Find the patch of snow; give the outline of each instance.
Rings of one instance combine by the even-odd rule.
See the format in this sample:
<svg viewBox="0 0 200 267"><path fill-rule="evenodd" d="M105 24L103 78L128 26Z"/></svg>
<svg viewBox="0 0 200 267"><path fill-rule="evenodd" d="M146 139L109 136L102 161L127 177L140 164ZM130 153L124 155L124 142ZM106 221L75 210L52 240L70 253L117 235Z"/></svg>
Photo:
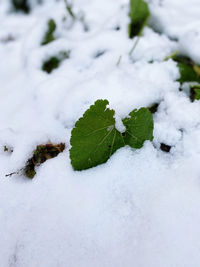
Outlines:
<svg viewBox="0 0 200 267"><path fill-rule="evenodd" d="M190 57L197 63L200 64L200 45L199 47L200 33L199 29L200 27L200 16L199 18L200 11L200 7L199 0L190 0L192 1L184 0L154 0L150 2L151 17L150 24L157 30L168 35L169 37L174 38L179 40L178 46L177 50Z"/></svg>

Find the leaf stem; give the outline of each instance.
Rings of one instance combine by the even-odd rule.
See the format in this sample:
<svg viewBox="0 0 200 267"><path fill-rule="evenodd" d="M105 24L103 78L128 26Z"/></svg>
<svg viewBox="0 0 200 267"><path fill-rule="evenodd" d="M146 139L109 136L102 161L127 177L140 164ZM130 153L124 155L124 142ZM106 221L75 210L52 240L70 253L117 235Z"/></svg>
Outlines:
<svg viewBox="0 0 200 267"><path fill-rule="evenodd" d="M122 57L122 55L120 55L118 60L116 64L117 67L119 67Z"/></svg>
<svg viewBox="0 0 200 267"><path fill-rule="evenodd" d="M179 50L175 51L164 59L166 61L170 59L173 59L178 53L178 51Z"/></svg>

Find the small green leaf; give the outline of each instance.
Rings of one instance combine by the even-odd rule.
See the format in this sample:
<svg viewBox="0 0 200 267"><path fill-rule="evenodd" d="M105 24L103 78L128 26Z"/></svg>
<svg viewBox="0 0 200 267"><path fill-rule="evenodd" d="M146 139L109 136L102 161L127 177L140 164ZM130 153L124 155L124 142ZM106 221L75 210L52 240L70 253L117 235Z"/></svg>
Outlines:
<svg viewBox="0 0 200 267"><path fill-rule="evenodd" d="M147 24L150 14L149 10L148 5L144 0L130 0L130 17L131 21L129 25L129 37L132 38L135 36L140 35L145 25Z"/></svg>
<svg viewBox="0 0 200 267"><path fill-rule="evenodd" d="M106 106L110 103L106 100L97 100L94 105L90 106L90 108L84 113L83 117L76 122L75 127L72 131L71 139L70 142L72 147L70 150L70 156L72 165L75 170L82 170L90 168L106 162L109 158L116 150L125 145L122 135L115 127L114 110L111 110Z"/></svg>
<svg viewBox="0 0 200 267"><path fill-rule="evenodd" d="M180 72L180 76L181 76L179 80L180 82L180 83L196 81L200 81L199 77L198 76L193 67L193 66L185 64L186 63L178 63L178 67Z"/></svg>
<svg viewBox="0 0 200 267"><path fill-rule="evenodd" d="M195 100L200 100L200 88L196 88L194 89L195 93Z"/></svg>
<svg viewBox="0 0 200 267"><path fill-rule="evenodd" d="M48 26L47 31L45 34L45 35L41 44L44 45L45 45L55 40L54 33L56 29L56 24L54 20L52 19L51 18L48 22Z"/></svg>
<svg viewBox="0 0 200 267"><path fill-rule="evenodd" d="M190 98L192 102L195 100L200 100L200 84L196 85L191 86L190 91Z"/></svg>
<svg viewBox="0 0 200 267"><path fill-rule="evenodd" d="M195 82L200 82L200 67L193 62L190 58L180 55L179 56L176 52L171 58L178 63L178 66L180 74L180 78L178 81L181 83L188 82L192 82L197 81Z"/></svg>
<svg viewBox="0 0 200 267"><path fill-rule="evenodd" d="M124 138L126 144L129 145L134 148L141 148L146 140L148 140L152 141L153 139L153 117L151 113L148 108L141 108L138 110L133 110L129 115L130 117L123 120L124 125L126 126L126 130Z"/></svg>

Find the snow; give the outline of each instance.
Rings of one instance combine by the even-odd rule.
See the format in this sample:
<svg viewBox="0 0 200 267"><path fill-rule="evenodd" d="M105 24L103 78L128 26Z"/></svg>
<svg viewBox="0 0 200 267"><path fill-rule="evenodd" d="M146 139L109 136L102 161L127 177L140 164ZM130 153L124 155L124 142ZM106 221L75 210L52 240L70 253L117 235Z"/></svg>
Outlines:
<svg viewBox="0 0 200 267"><path fill-rule="evenodd" d="M74 22L67 14L63 1L44 1L44 5L38 6L33 2L34 10L28 15L8 13L9 5L7 0L0 0L0 134L0 249L1 267L33 267L37 266L54 267L170 267L196 267L200 265L200 232L199 228L200 214L199 206L200 198L199 176L200 144L200 105L198 101L191 103L187 93L179 90L180 84L176 81L179 77L179 72L175 62L163 60L177 49L191 57L194 61L199 62L199 21L200 4L198 0L175 0L151 1L151 21L130 58L129 53L135 41L128 38L127 30L128 20L128 0L73 0L75 14L85 13L84 20L90 31L84 31L84 26L80 21ZM116 111L117 127L120 131L124 130L121 120L134 109L160 102L158 112L154 114L154 143L147 141L140 150L134 150L127 146L118 150L106 163L91 169L79 172L73 170L69 159L70 139L71 131L76 121L95 100L108 99L110 108ZM22 175L8 177L4 176L23 167L37 145L51 142L56 143L63 142L67 145L65 151L37 168L37 174L33 180L29 180ZM44 60L63 50L70 50L70 58L62 62L59 68L48 74L42 71L41 67ZM57 40L45 46L40 46L49 18L54 18L57 24L56 34ZM169 154L160 150L160 142L172 146ZM2 151L5 145L13 149L12 153ZM155 33L150 27L157 28L162 34Z"/></svg>
<svg viewBox="0 0 200 267"><path fill-rule="evenodd" d="M200 21L199 17L200 11L200 7L199 0L175 0L153 0L150 2L151 16L151 24L155 30L167 34L170 38L179 40L178 45L178 50L182 53L190 57L198 64L200 64L200 48L199 44L200 38Z"/></svg>

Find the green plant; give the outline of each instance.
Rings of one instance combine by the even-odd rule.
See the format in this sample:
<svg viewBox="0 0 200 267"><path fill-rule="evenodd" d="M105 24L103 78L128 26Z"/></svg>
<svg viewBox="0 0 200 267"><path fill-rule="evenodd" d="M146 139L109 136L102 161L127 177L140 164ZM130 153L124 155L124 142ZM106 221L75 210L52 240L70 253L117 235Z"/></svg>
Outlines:
<svg viewBox="0 0 200 267"><path fill-rule="evenodd" d="M179 69L180 75L180 77L178 81L181 83L188 82L200 82L200 66L199 66L192 61L189 57L183 56L178 54L178 52L174 52L171 56L167 57L166 60L170 59L170 58L177 62L177 65Z"/></svg>
<svg viewBox="0 0 200 267"><path fill-rule="evenodd" d="M82 170L90 168L106 162L116 150L126 145L129 145L134 148L141 148L145 140L153 140L153 118L151 112L146 108L142 108L138 110L133 110L129 115L129 117L124 119L123 122L126 127L126 131L122 133L117 130L115 126L115 120L114 118L115 112L106 106L110 103L106 100L97 100L84 114L76 123L72 131L70 143L71 143L70 156L72 165L75 170Z"/></svg>
<svg viewBox="0 0 200 267"><path fill-rule="evenodd" d="M144 27L147 24L150 14L149 10L148 5L144 0L130 0L130 12L129 17L130 15L129 33L129 37L132 38L135 36L139 35L141 34Z"/></svg>
<svg viewBox="0 0 200 267"><path fill-rule="evenodd" d="M196 84L198 85L194 85L190 87L190 98L192 102L195 100L200 100L200 84Z"/></svg>
<svg viewBox="0 0 200 267"><path fill-rule="evenodd" d="M48 27L42 42L42 43L40 44L45 45L55 40L54 33L56 29L56 24L54 20L52 19L51 18L48 22Z"/></svg>
<svg viewBox="0 0 200 267"><path fill-rule="evenodd" d="M71 51L62 51L57 55L53 56L48 59L47 60L43 62L42 66L42 70L48 73L51 73L54 69L58 68L63 60L69 58L70 52Z"/></svg>

